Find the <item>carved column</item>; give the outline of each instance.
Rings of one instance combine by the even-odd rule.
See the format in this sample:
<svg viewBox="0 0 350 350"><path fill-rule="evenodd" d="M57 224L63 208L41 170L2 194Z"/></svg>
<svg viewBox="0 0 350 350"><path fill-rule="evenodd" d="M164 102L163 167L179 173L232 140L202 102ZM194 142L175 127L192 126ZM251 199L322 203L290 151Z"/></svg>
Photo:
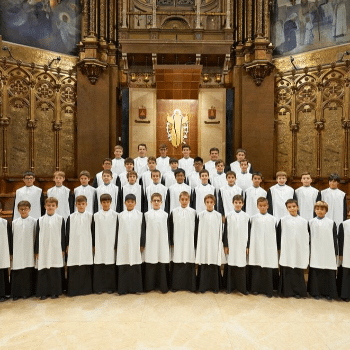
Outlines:
<svg viewBox="0 0 350 350"><path fill-rule="evenodd" d="M324 128L325 119L321 119L320 121L315 120L314 122L316 131L317 131L317 177L320 177L321 175L321 149L322 151L321 136L322 131Z"/></svg>
<svg viewBox="0 0 350 350"><path fill-rule="evenodd" d="M60 132L62 129L62 121L54 121L53 124L53 130L55 134L55 170L58 171L60 170Z"/></svg>
<svg viewBox="0 0 350 350"><path fill-rule="evenodd" d="M88 35L88 29L89 25L88 20L89 13L88 6L88 0L83 0L82 8L82 12L81 29L81 38L83 38Z"/></svg>
<svg viewBox="0 0 350 350"><path fill-rule="evenodd" d="M200 29L201 28L200 25L200 0L196 0L196 29Z"/></svg>
<svg viewBox="0 0 350 350"><path fill-rule="evenodd" d="M115 16L115 11L114 7L115 5L114 0L109 0L109 11L108 9L109 20L108 39L109 42L112 42L114 39L114 31L115 21L117 21L117 19Z"/></svg>
<svg viewBox="0 0 350 350"><path fill-rule="evenodd" d="M293 124L291 120L290 125L290 129L292 133L292 177L295 177L296 175L296 167L297 149L297 133L299 130L299 124L298 122L294 123Z"/></svg>
<svg viewBox="0 0 350 350"><path fill-rule="evenodd" d="M122 18L122 28L127 28L127 0L121 0L123 1Z"/></svg>
<svg viewBox="0 0 350 350"><path fill-rule="evenodd" d="M96 0L90 0L90 14L89 35L96 35Z"/></svg>
<svg viewBox="0 0 350 350"><path fill-rule="evenodd" d="M342 123L345 133L345 143L344 162L344 177L347 178L348 178L349 163L348 158L349 160L349 134L350 124L350 120L343 120Z"/></svg>
<svg viewBox="0 0 350 350"><path fill-rule="evenodd" d="M3 145L2 143L3 149L3 162L2 167L3 177L6 177L8 174L8 169L7 150L7 129L9 125L10 121L10 118L3 115L1 119L0 120L0 126L2 127Z"/></svg>
<svg viewBox="0 0 350 350"><path fill-rule="evenodd" d="M37 126L37 122L38 121L29 119L27 122L27 128L29 129L30 135L29 140L29 144L30 154L29 152L30 160L30 169L33 173L35 170L35 154L34 150L35 148L34 133L35 129Z"/></svg>
<svg viewBox="0 0 350 350"><path fill-rule="evenodd" d="M256 37L258 38L262 38L263 34L263 0L257 0L256 19Z"/></svg>
<svg viewBox="0 0 350 350"><path fill-rule="evenodd" d="M100 0L99 15L100 31L100 40L102 39L106 39L106 24L107 20L106 13L106 0Z"/></svg>
<svg viewBox="0 0 350 350"><path fill-rule="evenodd" d="M231 1L229 0L227 0L226 18L226 24L225 29L230 29L231 27L230 18L231 20Z"/></svg>
<svg viewBox="0 0 350 350"><path fill-rule="evenodd" d="M252 18L252 0L248 0L247 3L247 38L248 42L251 42L252 40L252 35L253 23Z"/></svg>
<svg viewBox="0 0 350 350"><path fill-rule="evenodd" d="M157 24L156 9L156 0L153 0L152 5L152 28L157 28Z"/></svg>

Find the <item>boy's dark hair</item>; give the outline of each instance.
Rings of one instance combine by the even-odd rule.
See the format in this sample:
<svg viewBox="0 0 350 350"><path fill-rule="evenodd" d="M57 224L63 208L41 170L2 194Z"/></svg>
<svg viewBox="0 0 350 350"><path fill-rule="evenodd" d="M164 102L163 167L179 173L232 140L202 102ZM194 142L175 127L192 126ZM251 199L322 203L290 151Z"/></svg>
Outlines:
<svg viewBox="0 0 350 350"><path fill-rule="evenodd" d="M116 145L114 148L114 150L119 149L121 149L123 152L123 147L120 145Z"/></svg>
<svg viewBox="0 0 350 350"><path fill-rule="evenodd" d="M113 179L113 174L111 170L107 169L102 171L102 177L103 175L104 174L109 174Z"/></svg>
<svg viewBox="0 0 350 350"><path fill-rule="evenodd" d="M191 150L191 147L187 144L183 144L182 146L182 150L185 148L189 148L187 149Z"/></svg>
<svg viewBox="0 0 350 350"><path fill-rule="evenodd" d="M244 203L244 199L242 195L237 194L237 195L234 196L232 200L232 202L237 201L242 201L240 202Z"/></svg>
<svg viewBox="0 0 350 350"><path fill-rule="evenodd" d="M340 181L340 177L337 173L334 173L330 174L330 175L328 179L328 181L332 181L333 180L339 183Z"/></svg>
<svg viewBox="0 0 350 350"><path fill-rule="evenodd" d="M35 178L35 173L31 171L27 171L23 173L23 178L25 178L27 176L33 176L31 177Z"/></svg>
<svg viewBox="0 0 350 350"><path fill-rule="evenodd" d="M102 194L100 197L100 201L102 204L102 201L108 201L112 202L112 198L110 194Z"/></svg>
<svg viewBox="0 0 350 350"><path fill-rule="evenodd" d="M259 197L257 200L257 204L263 202L268 202L267 198L263 197Z"/></svg>
<svg viewBox="0 0 350 350"><path fill-rule="evenodd" d="M167 145L163 143L159 145L159 149L168 149Z"/></svg>
<svg viewBox="0 0 350 350"><path fill-rule="evenodd" d="M233 171L228 171L226 174L226 180L228 176L231 175L233 175L236 179L236 173Z"/></svg>
<svg viewBox="0 0 350 350"><path fill-rule="evenodd" d="M219 149L217 147L214 147L210 148L209 154L210 153L214 152L212 151L217 151L219 154Z"/></svg>
<svg viewBox="0 0 350 350"><path fill-rule="evenodd" d="M151 177L153 173L159 173L160 176L161 174L161 172L157 169L151 171Z"/></svg>
<svg viewBox="0 0 350 350"><path fill-rule="evenodd" d="M200 177L202 173L207 173L209 177L209 171L205 169L203 169L199 171L199 175Z"/></svg>
<svg viewBox="0 0 350 350"><path fill-rule="evenodd" d="M124 161L124 165L127 164L133 164L134 166L134 162L133 158L128 157L128 159L127 157Z"/></svg>
<svg viewBox="0 0 350 350"><path fill-rule="evenodd" d="M132 200L136 202L136 196L133 194L127 194L125 197L125 202L128 200Z"/></svg>
<svg viewBox="0 0 350 350"><path fill-rule="evenodd" d="M225 163L223 159L219 159L215 161L215 166L219 165L219 164L223 163L224 167L225 165Z"/></svg>
<svg viewBox="0 0 350 350"><path fill-rule="evenodd" d="M147 163L151 162L149 161L155 161L153 162L157 163L157 161L155 157L154 156L150 156L149 158L148 156Z"/></svg>
<svg viewBox="0 0 350 350"><path fill-rule="evenodd" d="M305 171L301 173L301 177L305 175L309 175L311 178L311 173L309 171Z"/></svg>
<svg viewBox="0 0 350 350"><path fill-rule="evenodd" d="M194 163L197 162L201 162L203 165L204 162L202 158L200 157L195 157L194 159Z"/></svg>
<svg viewBox="0 0 350 350"><path fill-rule="evenodd" d="M181 168L179 168L175 170L174 175L176 179L177 174L182 173L185 177L186 175L185 174L185 170Z"/></svg>
<svg viewBox="0 0 350 350"><path fill-rule="evenodd" d="M281 176L287 177L287 173L283 171L278 171L276 174L276 179Z"/></svg>
<svg viewBox="0 0 350 350"><path fill-rule="evenodd" d="M210 198L215 202L213 203L216 203L216 199L214 195L210 194L207 194L204 198L204 203L206 203L206 200Z"/></svg>
<svg viewBox="0 0 350 350"><path fill-rule="evenodd" d="M152 194L151 196L151 200L152 202L154 197L159 197L162 201L162 195L159 193L156 192Z"/></svg>
<svg viewBox="0 0 350 350"><path fill-rule="evenodd" d="M247 162L248 165L249 163L250 162L246 159L243 159L239 161L240 164L246 162Z"/></svg>
<svg viewBox="0 0 350 350"><path fill-rule="evenodd" d="M75 202L78 203L86 202L87 204L87 197L83 195L80 195L76 197Z"/></svg>
<svg viewBox="0 0 350 350"><path fill-rule="evenodd" d="M242 148L238 148L236 151L236 156L238 153L242 153L246 154L246 150Z"/></svg>
<svg viewBox="0 0 350 350"><path fill-rule="evenodd" d="M130 175L135 175L137 179L138 177L138 176L137 172L136 172L132 170L133 171L128 172L126 176L128 180Z"/></svg>
<svg viewBox="0 0 350 350"><path fill-rule="evenodd" d="M176 163L178 163L178 159L171 157L169 160L169 164Z"/></svg>
<svg viewBox="0 0 350 350"><path fill-rule="evenodd" d="M138 144L137 149L138 149L138 151L141 146L145 147L146 151L147 149L147 148L146 144L143 143L139 143L141 144Z"/></svg>
<svg viewBox="0 0 350 350"><path fill-rule="evenodd" d="M328 213L328 204L324 201L317 201L314 205L314 209L316 209L316 207L326 208L326 209Z"/></svg>
<svg viewBox="0 0 350 350"><path fill-rule="evenodd" d="M58 199L54 197L48 197L45 201L45 205L48 203L56 203L56 206L58 206Z"/></svg>
<svg viewBox="0 0 350 350"><path fill-rule="evenodd" d="M295 199L289 199L285 202L286 208L288 204L290 204L295 203L298 207L298 201Z"/></svg>
<svg viewBox="0 0 350 350"><path fill-rule="evenodd" d="M90 173L86 170L84 170L80 172L79 177L80 179L81 176L85 176L89 178L90 180L91 176Z"/></svg>
<svg viewBox="0 0 350 350"><path fill-rule="evenodd" d="M20 201L17 206L18 210L20 207L26 207L31 208L31 203L29 201L23 200L24 201Z"/></svg>
<svg viewBox="0 0 350 350"><path fill-rule="evenodd" d="M181 197L181 196L185 196L189 198L190 198L190 194L188 192L184 191L182 191L179 195L179 201Z"/></svg>
<svg viewBox="0 0 350 350"><path fill-rule="evenodd" d="M262 173L260 172L254 172L252 175L252 179L254 176L259 176L262 180Z"/></svg>
<svg viewBox="0 0 350 350"><path fill-rule="evenodd" d="M110 158L104 158L102 165L103 164L106 162L108 162L112 164L112 159Z"/></svg>

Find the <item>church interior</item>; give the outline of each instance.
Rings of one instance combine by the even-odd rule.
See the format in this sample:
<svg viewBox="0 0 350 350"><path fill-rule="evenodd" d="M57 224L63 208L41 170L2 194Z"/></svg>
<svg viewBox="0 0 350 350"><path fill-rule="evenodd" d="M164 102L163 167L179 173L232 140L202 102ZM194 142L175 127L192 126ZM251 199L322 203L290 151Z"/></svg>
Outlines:
<svg viewBox="0 0 350 350"><path fill-rule="evenodd" d="M36 174L36 185L46 191L54 185L53 172L60 170L66 173L65 185L72 190L79 185L79 172L87 169L93 176L100 171L103 159L113 155L115 145L123 146L123 157L137 157L137 144L147 144L147 155L159 157L159 144L167 144L169 157L182 158L181 143L190 144L192 157L199 156L208 162L210 148L217 147L227 165L234 161L236 148L245 148L250 164L263 175L262 187L267 190L276 183L275 172L286 171L290 187L299 188L302 172L309 171L318 190L328 187L328 175L338 173L341 179L339 188L350 196L350 1L343 0L1 0L0 7L0 186L1 217L11 221L16 190L23 186L23 173L30 170ZM58 299L40 303L34 299L0 304L0 349L28 349L40 347L44 349L100 348L109 349L256 349L349 348L349 304L324 301L288 299L206 293L202 295L178 293L117 296L105 295ZM179 140L172 140L166 127L170 117L189 121Z"/></svg>

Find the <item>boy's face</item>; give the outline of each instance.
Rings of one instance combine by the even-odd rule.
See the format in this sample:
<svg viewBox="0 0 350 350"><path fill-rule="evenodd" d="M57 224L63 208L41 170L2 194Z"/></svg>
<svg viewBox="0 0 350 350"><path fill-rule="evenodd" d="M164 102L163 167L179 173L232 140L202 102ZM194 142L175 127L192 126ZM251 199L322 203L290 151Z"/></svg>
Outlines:
<svg viewBox="0 0 350 350"><path fill-rule="evenodd" d="M200 172L203 168L203 163L199 161L195 161L197 162L194 162L194 167L196 172Z"/></svg>
<svg viewBox="0 0 350 350"><path fill-rule="evenodd" d="M177 162L174 162L170 163L170 166L172 170L176 170L178 167L178 163Z"/></svg>
<svg viewBox="0 0 350 350"><path fill-rule="evenodd" d="M266 214L268 209L268 202L266 201L262 201L264 202L259 202L257 205L257 207L260 213L262 214Z"/></svg>
<svg viewBox="0 0 350 350"><path fill-rule="evenodd" d="M138 151L139 156L141 157L145 157L147 152L147 150L145 146L139 146Z"/></svg>
<svg viewBox="0 0 350 350"><path fill-rule="evenodd" d="M26 187L34 186L33 185L35 181L35 178L33 176L27 175L23 178L23 182L24 181Z"/></svg>
<svg viewBox="0 0 350 350"><path fill-rule="evenodd" d="M131 174L130 176L129 174L128 181L130 185L131 185L135 184L137 180L137 176L135 174Z"/></svg>
<svg viewBox="0 0 350 350"><path fill-rule="evenodd" d="M240 211L242 208L244 203L240 200L234 200L233 203L234 208L236 211Z"/></svg>
<svg viewBox="0 0 350 350"><path fill-rule="evenodd" d="M102 166L104 170L111 170L112 166L112 163L108 161L105 161Z"/></svg>
<svg viewBox="0 0 350 350"><path fill-rule="evenodd" d="M182 153L184 158L188 158L190 156L190 152L191 152L189 148L186 147L182 149Z"/></svg>
<svg viewBox="0 0 350 350"><path fill-rule="evenodd" d="M52 215L56 213L55 212L57 208L57 206L55 202L49 202L45 204L45 208L46 210L48 215Z"/></svg>
<svg viewBox="0 0 350 350"><path fill-rule="evenodd" d="M148 163L148 167L150 171L155 170L156 168L156 162L152 160L153 161L149 161Z"/></svg>
<svg viewBox="0 0 350 350"><path fill-rule="evenodd" d="M169 149L165 148L161 148L159 149L160 153L161 158L162 157L166 157L167 155L167 150Z"/></svg>
<svg viewBox="0 0 350 350"><path fill-rule="evenodd" d="M102 179L105 184L109 184L112 180L112 176L110 174L106 173L105 172L102 176Z"/></svg>
<svg viewBox="0 0 350 350"><path fill-rule="evenodd" d="M76 206L79 213L84 213L87 206L87 202L85 201L81 202L76 202Z"/></svg>
<svg viewBox="0 0 350 350"><path fill-rule="evenodd" d="M245 153L243 152L238 152L236 155L236 157L237 161L241 161L241 160L245 159Z"/></svg>
<svg viewBox="0 0 350 350"><path fill-rule="evenodd" d="M122 150L118 148L119 149L115 149L114 152L114 154L115 158L120 159L122 156L123 152Z"/></svg>
<svg viewBox="0 0 350 350"><path fill-rule="evenodd" d="M58 186L62 186L65 179L63 176L58 175L57 174L54 178L55 185Z"/></svg>
<svg viewBox="0 0 350 350"><path fill-rule="evenodd" d="M152 181L156 184L158 184L160 180L160 174L157 172L153 173L152 172L151 177Z"/></svg>
<svg viewBox="0 0 350 350"><path fill-rule="evenodd" d="M182 184L184 182L185 178L184 174L181 172L177 174L176 174L175 178L178 184Z"/></svg>
<svg viewBox="0 0 350 350"><path fill-rule="evenodd" d="M136 201L132 200L133 199L129 199L125 201L125 205L128 211L132 211L135 207L136 205Z"/></svg>
<svg viewBox="0 0 350 350"><path fill-rule="evenodd" d="M215 166L218 173L222 173L224 170L224 166L225 168L224 163L220 163Z"/></svg>
<svg viewBox="0 0 350 350"><path fill-rule="evenodd" d="M86 186L88 185L90 180L87 176L83 175L81 176L80 177L80 182L82 186Z"/></svg>
<svg viewBox="0 0 350 350"><path fill-rule="evenodd" d="M29 215L29 213L31 209L29 207L25 206L20 206L18 209L18 210L20 214L22 219L24 219L28 217Z"/></svg>
<svg viewBox="0 0 350 350"><path fill-rule="evenodd" d="M215 205L215 201L211 198L207 198L205 201L205 205L207 210L209 211L213 211Z"/></svg>
<svg viewBox="0 0 350 350"><path fill-rule="evenodd" d="M228 185L233 186L235 183L236 179L234 175L228 175L227 178Z"/></svg>
<svg viewBox="0 0 350 350"><path fill-rule="evenodd" d="M151 202L152 206L153 209L156 210L160 209L161 207L162 201L160 197L154 196Z"/></svg>
<svg viewBox="0 0 350 350"><path fill-rule="evenodd" d="M287 209L290 215L295 216L299 215L298 214L298 209L299 209L297 204L295 203L288 203L287 205Z"/></svg>
<svg viewBox="0 0 350 350"><path fill-rule="evenodd" d="M317 216L317 217L322 218L324 218L327 212L327 209L325 207L321 207L317 206L315 208L315 212Z"/></svg>
<svg viewBox="0 0 350 350"><path fill-rule="evenodd" d="M190 200L189 196L186 196L182 195L179 200L180 202L181 207L183 208L187 208L189 204Z"/></svg>
<svg viewBox="0 0 350 350"><path fill-rule="evenodd" d="M336 180L333 180L329 181L329 187L332 189L337 189L338 187L338 182Z"/></svg>
<svg viewBox="0 0 350 350"><path fill-rule="evenodd" d="M257 175L254 175L252 179L253 183L254 188L255 187L259 187L262 181L261 177Z"/></svg>
<svg viewBox="0 0 350 350"><path fill-rule="evenodd" d="M311 185L312 181L312 179L310 175L302 175L301 180L302 184L307 187Z"/></svg>
<svg viewBox="0 0 350 350"><path fill-rule="evenodd" d="M284 176L278 176L277 179L277 183L280 185L285 185L286 181L287 181L287 177L283 175Z"/></svg>
<svg viewBox="0 0 350 350"><path fill-rule="evenodd" d="M101 204L102 208L104 211L108 211L109 210L111 205L111 201L109 200L105 200L101 201Z"/></svg>
<svg viewBox="0 0 350 350"><path fill-rule="evenodd" d="M125 166L127 172L128 172L132 171L134 167L133 163L126 163Z"/></svg>
<svg viewBox="0 0 350 350"><path fill-rule="evenodd" d="M207 173L203 173L199 175L201 176L200 177L202 184L208 184L209 176Z"/></svg>
<svg viewBox="0 0 350 350"><path fill-rule="evenodd" d="M248 167L248 163L245 161L240 163L240 167L242 172L247 172Z"/></svg>
<svg viewBox="0 0 350 350"><path fill-rule="evenodd" d="M219 156L219 152L217 151L211 151L210 154L210 158L212 161L216 161L217 160Z"/></svg>

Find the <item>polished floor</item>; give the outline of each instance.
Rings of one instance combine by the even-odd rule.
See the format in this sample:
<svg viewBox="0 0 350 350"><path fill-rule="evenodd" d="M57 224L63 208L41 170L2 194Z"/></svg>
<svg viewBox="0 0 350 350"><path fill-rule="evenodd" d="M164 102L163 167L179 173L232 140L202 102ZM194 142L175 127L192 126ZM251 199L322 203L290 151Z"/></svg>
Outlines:
<svg viewBox="0 0 350 350"><path fill-rule="evenodd" d="M350 349L350 303L345 302L308 299L293 299L273 298L269 299L264 296L243 296L239 294L212 293L198 294L182 292L162 294L154 292L146 294L121 296L104 294L70 298L63 295L60 299L40 301L33 298L26 300L0 302L0 349L12 349L16 350L29 349L43 350L48 349L96 349L170 349L174 350L187 349L318 349Z"/></svg>

